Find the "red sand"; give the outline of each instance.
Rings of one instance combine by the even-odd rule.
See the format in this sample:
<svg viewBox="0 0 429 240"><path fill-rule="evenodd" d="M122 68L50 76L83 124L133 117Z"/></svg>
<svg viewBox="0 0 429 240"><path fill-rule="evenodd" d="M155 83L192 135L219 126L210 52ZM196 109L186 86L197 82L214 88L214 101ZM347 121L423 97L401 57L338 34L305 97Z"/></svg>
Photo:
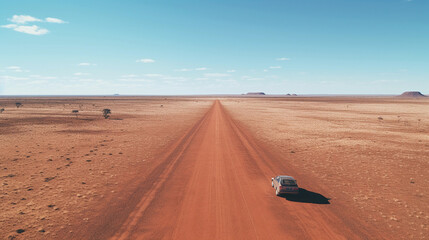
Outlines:
<svg viewBox="0 0 429 240"><path fill-rule="evenodd" d="M0 117L0 143L8 150L0 158L2 181L0 235L5 238L30 239L287 239L400 239L428 237L427 222L427 180L420 176L429 167L418 159L426 153L419 148L428 143L427 135L414 134L414 117L420 108L427 108L427 102L394 101L382 99L310 98L260 99L225 99L213 103L211 99L114 98L110 99L23 99L23 108L13 108L14 100L0 100L6 111ZM297 198L276 197L269 180L277 174L288 174L296 177L304 194ZM407 147L407 161L415 163L395 170L405 152L401 150L394 154L385 144L396 144L397 139L377 135L376 141L359 152L359 148L370 134L384 134L392 130L414 143ZM112 108L112 117L108 120L103 119L99 110L105 107ZM426 131L427 122L418 121L417 131ZM78 118L71 114L71 108L82 109ZM353 137L353 145L342 135L339 130ZM400 120L390 118L400 112ZM392 194L398 202L390 202ZM390 155L390 160L386 161L384 154ZM417 195L407 195L417 189ZM377 119L381 114L384 120Z"/></svg>

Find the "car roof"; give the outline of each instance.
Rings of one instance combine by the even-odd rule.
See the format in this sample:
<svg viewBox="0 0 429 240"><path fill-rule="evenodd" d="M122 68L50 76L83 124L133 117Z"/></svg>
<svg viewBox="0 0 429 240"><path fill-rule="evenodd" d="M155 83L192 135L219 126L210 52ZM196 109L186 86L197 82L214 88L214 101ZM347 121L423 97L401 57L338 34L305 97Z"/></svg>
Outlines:
<svg viewBox="0 0 429 240"><path fill-rule="evenodd" d="M277 176L283 179L286 179L295 180L292 176L282 175Z"/></svg>

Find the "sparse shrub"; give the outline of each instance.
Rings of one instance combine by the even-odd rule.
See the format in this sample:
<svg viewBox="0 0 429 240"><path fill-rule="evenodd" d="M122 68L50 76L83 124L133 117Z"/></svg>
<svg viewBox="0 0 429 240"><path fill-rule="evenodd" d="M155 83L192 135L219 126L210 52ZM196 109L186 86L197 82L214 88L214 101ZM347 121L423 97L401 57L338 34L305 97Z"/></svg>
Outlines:
<svg viewBox="0 0 429 240"><path fill-rule="evenodd" d="M106 119L110 117L111 111L110 109L104 109L102 110L103 116L105 119Z"/></svg>
<svg viewBox="0 0 429 240"><path fill-rule="evenodd" d="M22 103L18 102L15 103L17 108L21 107L24 105Z"/></svg>
<svg viewBox="0 0 429 240"><path fill-rule="evenodd" d="M75 114L76 118L78 116L79 110L72 110L72 113Z"/></svg>
<svg viewBox="0 0 429 240"><path fill-rule="evenodd" d="M0 114L4 112L5 109L3 108L0 109Z"/></svg>

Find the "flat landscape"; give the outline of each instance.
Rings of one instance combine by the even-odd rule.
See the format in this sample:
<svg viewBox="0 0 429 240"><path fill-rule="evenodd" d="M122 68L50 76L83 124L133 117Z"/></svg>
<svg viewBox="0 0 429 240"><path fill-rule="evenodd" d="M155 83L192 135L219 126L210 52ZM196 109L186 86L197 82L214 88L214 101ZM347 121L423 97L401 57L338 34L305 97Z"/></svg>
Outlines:
<svg viewBox="0 0 429 240"><path fill-rule="evenodd" d="M424 239L429 238L429 182L428 178L429 160L429 102L426 98L362 97L319 97L251 98L229 97L218 98L166 97L60 97L54 98L0 98L0 107L6 110L0 114L0 143L2 147L0 158L1 193L0 198L0 237L7 239ZM270 180L277 175L293 175L301 188L301 194L296 198L275 196ZM113 112L106 120L100 111L107 107ZM18 109L16 102L23 103Z"/></svg>

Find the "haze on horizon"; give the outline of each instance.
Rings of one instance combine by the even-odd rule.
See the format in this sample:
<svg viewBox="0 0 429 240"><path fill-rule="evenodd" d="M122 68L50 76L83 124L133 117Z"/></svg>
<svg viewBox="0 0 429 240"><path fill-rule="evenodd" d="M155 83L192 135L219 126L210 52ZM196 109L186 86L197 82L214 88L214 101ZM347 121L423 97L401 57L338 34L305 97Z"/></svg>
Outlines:
<svg viewBox="0 0 429 240"><path fill-rule="evenodd" d="M429 2L425 0L365 0L359 1L321 0L293 1L287 0L259 1L245 1L241 0L204 2L198 1L80 1L21 1L1 1L0 9L0 95L76 95L121 94L156 95L211 94L237 94L255 91L261 91L272 94L397 94L411 90L429 94Z"/></svg>

